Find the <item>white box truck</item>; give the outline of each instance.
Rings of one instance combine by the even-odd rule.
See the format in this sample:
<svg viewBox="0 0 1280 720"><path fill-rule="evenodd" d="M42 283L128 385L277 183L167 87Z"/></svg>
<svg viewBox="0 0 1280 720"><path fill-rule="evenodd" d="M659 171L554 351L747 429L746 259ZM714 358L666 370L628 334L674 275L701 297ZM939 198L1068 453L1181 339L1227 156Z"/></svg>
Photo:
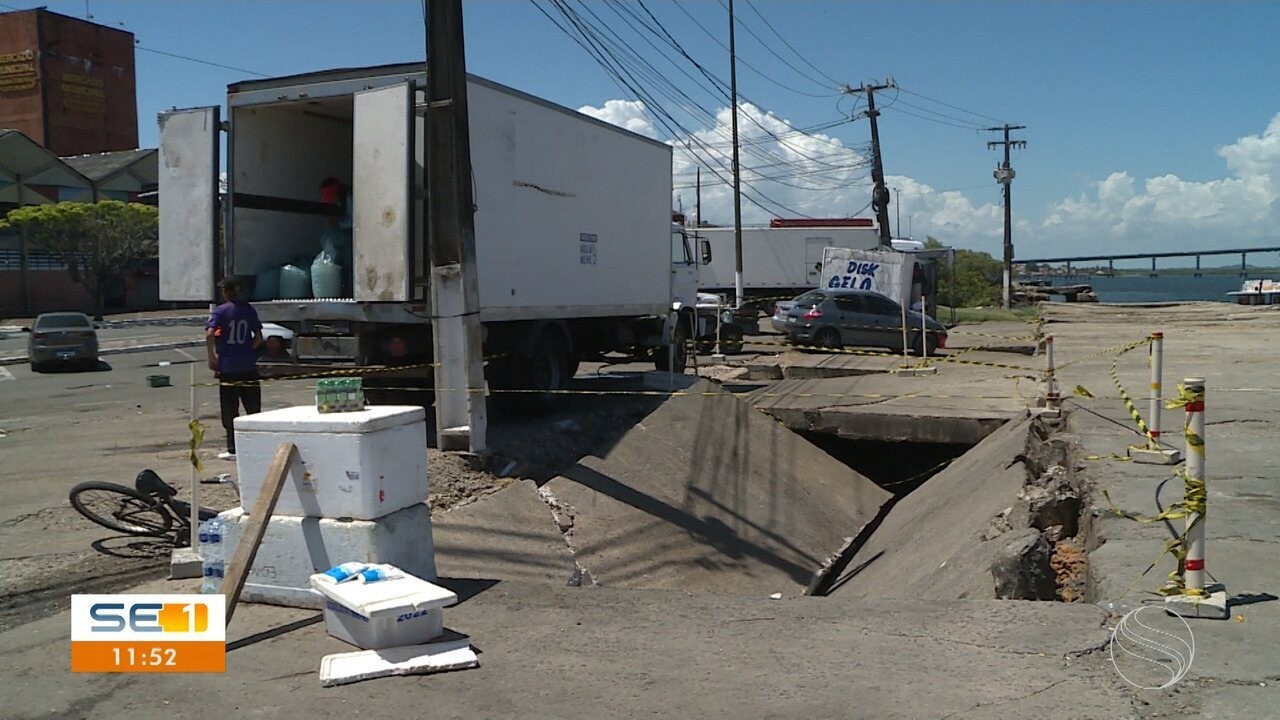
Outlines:
<svg viewBox="0 0 1280 720"><path fill-rule="evenodd" d="M844 219L774 219L769 226L742 227L744 294L748 296L775 295L794 295L816 287L820 279L823 250L828 247L868 250L879 247L878 230L868 221L856 218ZM695 234L709 243L711 260L699 267L699 288L705 292L728 292L731 296L735 289L735 240L733 227L699 227Z"/></svg>
<svg viewBox="0 0 1280 720"><path fill-rule="evenodd" d="M394 384L407 377L429 378L432 352L428 283L430 271L422 229L425 197L421 140L425 69L421 63L328 71L230 84L224 123L219 106L177 110L160 114L160 290L164 301L209 301L220 274L248 278L260 318L293 330L295 363L308 367L397 367ZM468 77L478 295L490 386L553 390L573 375L579 360L619 351L667 367L673 310L687 313L680 327L689 328L696 303L697 267L684 232L671 224L671 147L481 78ZM339 205L320 203L322 183L337 179L349 199L349 248L334 253L344 279L334 297L278 297L287 273L303 273L324 246L320 239L338 225ZM225 189L219 193L220 134L226 133ZM673 369L684 370L684 342L677 343Z"/></svg>

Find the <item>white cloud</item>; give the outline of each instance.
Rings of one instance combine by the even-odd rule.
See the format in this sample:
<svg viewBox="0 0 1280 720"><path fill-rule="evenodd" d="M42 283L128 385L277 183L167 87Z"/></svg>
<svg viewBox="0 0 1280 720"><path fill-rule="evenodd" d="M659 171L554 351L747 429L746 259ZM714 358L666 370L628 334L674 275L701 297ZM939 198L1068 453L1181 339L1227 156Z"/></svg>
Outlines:
<svg viewBox="0 0 1280 720"><path fill-rule="evenodd" d="M1280 197L1280 112L1270 122L1261 135L1248 135L1220 148L1217 154L1225 160L1230 177L1200 181L1185 180L1172 174L1148 178L1140 183L1126 172L1115 172L1096 184L1092 193L1066 198L1050 207L1036 233L1036 248L1068 247L1073 251L1101 252L1115 247L1118 240L1132 251L1198 249L1227 242L1244 245L1273 237L1280 226L1277 202Z"/></svg>
<svg viewBox="0 0 1280 720"><path fill-rule="evenodd" d="M1261 134L1242 137L1219 150L1230 176L1197 182L1169 174L1139 180L1120 170L1095 183L1090 192L1066 197L1050 206L1040 218L1015 217L1014 239L1018 256L1071 253L1091 254L1116 249L1195 249L1228 241L1246 244L1274 237L1280 226L1280 112ZM744 190L770 208L764 211L744 198L743 223L763 223L775 215L801 214L818 217L871 216L869 171L864 153L829 135L797 133L791 122L746 103L739 112ZM900 210L903 228L919 239L930 234L949 244L982 250L998 255L1003 233L1003 212L994 180L985 201L977 202L965 192L939 189L910 176L887 176L886 185L899 188L900 208L890 207L891 224ZM720 225L732 222L732 191L716 174L729 180L731 123L729 108L719 109L714 126L697 129L692 138L674 142L675 207L678 198L688 213L694 208L694 169L701 163L703 217ZM653 138L658 136L657 126L641 101L609 100L601 108L583 107L582 112Z"/></svg>
<svg viewBox="0 0 1280 720"><path fill-rule="evenodd" d="M606 101L603 107L583 106L578 111L589 116L618 126L653 139L657 137L656 129L646 114L643 102L614 99Z"/></svg>

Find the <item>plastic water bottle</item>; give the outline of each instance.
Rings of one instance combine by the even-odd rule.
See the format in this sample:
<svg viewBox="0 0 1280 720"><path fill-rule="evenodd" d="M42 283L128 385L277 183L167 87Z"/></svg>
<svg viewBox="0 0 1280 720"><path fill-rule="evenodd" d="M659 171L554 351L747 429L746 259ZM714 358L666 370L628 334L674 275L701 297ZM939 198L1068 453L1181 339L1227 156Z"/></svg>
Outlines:
<svg viewBox="0 0 1280 720"><path fill-rule="evenodd" d="M201 524L199 533L200 551L202 562L203 579L201 589L202 593L211 594L218 593L223 579L225 558L224 554L225 522L221 517L215 517Z"/></svg>

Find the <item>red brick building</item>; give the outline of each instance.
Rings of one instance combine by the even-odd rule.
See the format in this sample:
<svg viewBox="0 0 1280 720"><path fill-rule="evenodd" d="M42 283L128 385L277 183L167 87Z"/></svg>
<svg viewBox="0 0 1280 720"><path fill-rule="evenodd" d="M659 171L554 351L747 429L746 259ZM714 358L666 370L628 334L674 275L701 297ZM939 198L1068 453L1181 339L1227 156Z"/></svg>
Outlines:
<svg viewBox="0 0 1280 720"><path fill-rule="evenodd" d="M136 149L138 138L133 34L39 8L0 14L0 129L17 129L58 156Z"/></svg>

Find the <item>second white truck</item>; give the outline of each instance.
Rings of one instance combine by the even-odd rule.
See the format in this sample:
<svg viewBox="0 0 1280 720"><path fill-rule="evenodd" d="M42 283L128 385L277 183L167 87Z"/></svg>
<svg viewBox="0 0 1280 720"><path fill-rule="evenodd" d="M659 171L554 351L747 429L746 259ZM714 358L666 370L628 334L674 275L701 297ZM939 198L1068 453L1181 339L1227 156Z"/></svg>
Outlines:
<svg viewBox="0 0 1280 720"><path fill-rule="evenodd" d="M797 294L816 287L820 278L824 247L839 247L860 250L876 249L879 245L878 231L869 220L850 218L846 219L812 220L775 219L769 226L742 227L744 295L749 296ZM710 247L710 261L698 267L699 288L705 292L734 294L735 288L735 241L733 227L700 227L695 231L698 237L707 241Z"/></svg>

